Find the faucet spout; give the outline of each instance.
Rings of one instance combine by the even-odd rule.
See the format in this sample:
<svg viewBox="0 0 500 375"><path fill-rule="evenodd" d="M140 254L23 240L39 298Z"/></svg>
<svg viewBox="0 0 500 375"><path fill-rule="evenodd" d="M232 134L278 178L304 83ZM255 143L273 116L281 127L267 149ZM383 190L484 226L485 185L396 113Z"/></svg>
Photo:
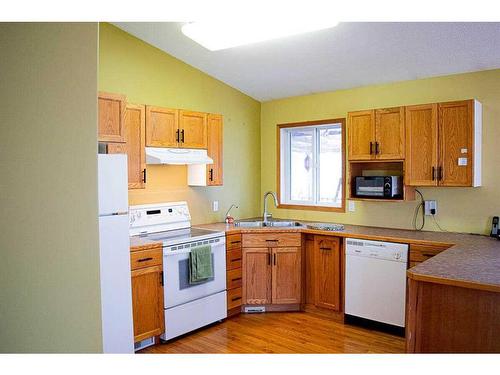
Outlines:
<svg viewBox="0 0 500 375"><path fill-rule="evenodd" d="M268 214L267 199L267 198L270 194L274 198L274 202L276 207L279 205L276 193L272 191L269 191L265 193L263 198L264 202L263 207L264 205L263 219L263 223L267 223L269 218L273 217L272 216L269 212Z"/></svg>

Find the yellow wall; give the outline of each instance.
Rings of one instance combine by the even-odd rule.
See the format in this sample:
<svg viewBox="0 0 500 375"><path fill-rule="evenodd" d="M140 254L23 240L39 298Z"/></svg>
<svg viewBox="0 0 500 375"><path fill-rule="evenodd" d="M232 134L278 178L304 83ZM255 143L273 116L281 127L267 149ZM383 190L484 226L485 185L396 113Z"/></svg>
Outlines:
<svg viewBox="0 0 500 375"><path fill-rule="evenodd" d="M446 230L480 233L487 233L490 228L491 216L500 214L500 154L499 150L500 132L500 69L480 72L394 83L290 98L262 103L261 124L261 151L262 155L261 170L261 192L276 189L276 124L299 121L346 117L348 111L413 104L476 98L483 104L483 186L479 188L420 188L425 198L437 200L438 206L437 222ZM390 203L356 202L356 212L334 213L279 209L274 211L278 217L339 222L366 225L411 228L412 217L417 202ZM424 229L437 230L436 225L429 218Z"/></svg>
<svg viewBox="0 0 500 375"><path fill-rule="evenodd" d="M184 200L188 201L194 224L211 222L223 220L225 212L232 203L238 204L240 208L231 212L237 217L245 217L257 215L259 207L260 179L260 103L219 81L109 24L100 24L99 51L99 90L125 94L131 103L145 104L215 113L224 115L224 187L187 187L187 166L147 166L148 180L146 190L131 190L129 194L129 204L138 204ZM211 205L212 200L219 200L219 212L212 212Z"/></svg>
<svg viewBox="0 0 500 375"><path fill-rule="evenodd" d="M98 23L70 24L47 23L15 24L0 23L0 99L2 106L0 113L0 250L0 352L102 352L100 302L97 189L97 61Z"/></svg>

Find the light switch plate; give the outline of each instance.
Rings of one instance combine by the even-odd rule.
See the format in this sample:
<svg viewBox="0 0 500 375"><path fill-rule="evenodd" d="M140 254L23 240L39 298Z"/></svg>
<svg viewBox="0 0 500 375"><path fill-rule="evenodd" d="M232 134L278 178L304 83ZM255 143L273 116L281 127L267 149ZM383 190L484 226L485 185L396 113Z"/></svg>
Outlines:
<svg viewBox="0 0 500 375"><path fill-rule="evenodd" d="M355 203L354 201L350 201L349 199L348 204L348 211L351 212L355 212Z"/></svg>
<svg viewBox="0 0 500 375"><path fill-rule="evenodd" d="M213 201L212 206L213 211L216 212L219 210L219 202L220 201L217 200Z"/></svg>

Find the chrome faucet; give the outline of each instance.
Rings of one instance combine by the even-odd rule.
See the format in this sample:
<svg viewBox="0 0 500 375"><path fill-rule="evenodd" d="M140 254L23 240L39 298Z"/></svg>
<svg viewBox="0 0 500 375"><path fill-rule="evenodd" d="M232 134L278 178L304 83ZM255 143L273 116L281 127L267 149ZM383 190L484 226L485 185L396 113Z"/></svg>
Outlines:
<svg viewBox="0 0 500 375"><path fill-rule="evenodd" d="M267 199L268 195L272 195L274 199L275 206L277 207L278 205L278 200L275 192L269 191L264 194L264 206L263 219L263 223L267 223L268 221L268 219L272 218L272 214L270 213L268 213L267 204Z"/></svg>

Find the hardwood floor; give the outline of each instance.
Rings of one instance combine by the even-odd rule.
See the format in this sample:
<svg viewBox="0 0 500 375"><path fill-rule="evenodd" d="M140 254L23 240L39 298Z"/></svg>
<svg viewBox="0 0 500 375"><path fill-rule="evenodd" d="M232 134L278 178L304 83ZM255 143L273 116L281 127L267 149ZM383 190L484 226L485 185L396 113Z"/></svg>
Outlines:
<svg viewBox="0 0 500 375"><path fill-rule="evenodd" d="M144 349L141 353L290 353L405 353L405 342L404 338L341 323L324 314L312 312L292 312L283 313L242 314L217 324L210 326L167 343L158 345Z"/></svg>

